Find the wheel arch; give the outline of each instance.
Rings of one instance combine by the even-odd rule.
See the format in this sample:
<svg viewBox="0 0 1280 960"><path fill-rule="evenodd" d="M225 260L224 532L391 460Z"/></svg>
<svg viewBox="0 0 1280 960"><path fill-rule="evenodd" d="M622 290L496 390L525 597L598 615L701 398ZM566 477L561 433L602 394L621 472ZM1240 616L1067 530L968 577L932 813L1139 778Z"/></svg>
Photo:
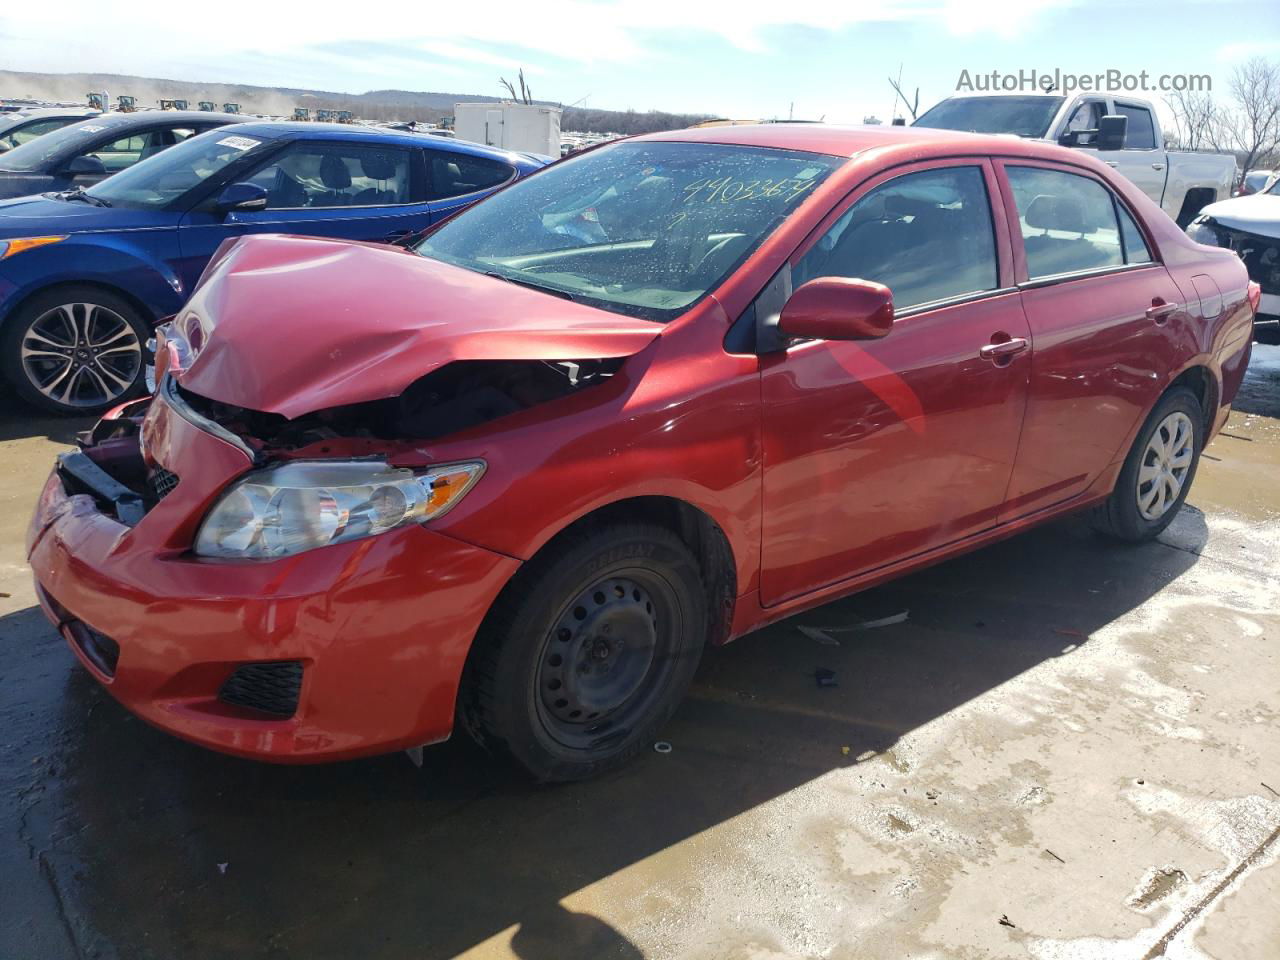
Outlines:
<svg viewBox="0 0 1280 960"><path fill-rule="evenodd" d="M19 298L7 306L0 318L0 328L4 327L34 298L62 288L83 287L92 287L119 297L129 303L150 326L154 327L159 318L154 310L135 294L118 285L99 279L59 278L24 290Z"/></svg>
<svg viewBox="0 0 1280 960"><path fill-rule="evenodd" d="M579 533L585 528L628 522L645 522L664 527L677 535L696 556L704 582L710 618L707 642L719 646L729 639L737 593L737 568L731 543L720 524L704 510L686 500L666 495L635 495L600 505L567 523L539 545L530 560L555 546L563 538ZM520 571L517 571L505 589L519 589Z"/></svg>
<svg viewBox="0 0 1280 960"><path fill-rule="evenodd" d="M1206 362L1196 362L1181 371L1178 375L1173 378L1161 394L1161 399L1176 387L1188 387L1196 396L1202 410L1204 434L1206 440L1214 424L1221 388L1216 376Z"/></svg>

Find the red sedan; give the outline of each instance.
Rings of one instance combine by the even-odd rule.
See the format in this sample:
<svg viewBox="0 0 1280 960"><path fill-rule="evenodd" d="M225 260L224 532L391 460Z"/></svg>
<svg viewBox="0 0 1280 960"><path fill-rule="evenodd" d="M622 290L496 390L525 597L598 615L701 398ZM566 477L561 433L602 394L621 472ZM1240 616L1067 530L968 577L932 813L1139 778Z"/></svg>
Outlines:
<svg viewBox="0 0 1280 960"><path fill-rule="evenodd" d="M721 644L778 619L1086 507L1102 530L1124 541L1148 540L1168 525L1188 494L1202 447L1224 423L1248 362L1258 291L1233 253L1194 244L1137 189L1087 154L1031 142L929 130L772 125L680 131L614 143L553 165L446 222L412 249L283 236L256 236L225 245L159 344L157 396L114 412L49 477L30 528L30 556L43 606L82 662L128 709L174 734L228 753L279 761L325 761L443 741L457 724L543 780L577 779L617 765L647 746L681 699L706 644Z"/></svg>

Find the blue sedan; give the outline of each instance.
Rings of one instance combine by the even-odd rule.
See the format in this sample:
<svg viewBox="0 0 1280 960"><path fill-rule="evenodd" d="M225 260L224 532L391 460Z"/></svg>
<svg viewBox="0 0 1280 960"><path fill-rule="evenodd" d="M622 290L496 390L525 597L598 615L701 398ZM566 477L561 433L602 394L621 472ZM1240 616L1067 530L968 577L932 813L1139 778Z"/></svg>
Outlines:
<svg viewBox="0 0 1280 960"><path fill-rule="evenodd" d="M22 397L50 411L87 413L106 409L138 390L143 382L147 341L156 322L180 309L211 256L224 240L251 233L279 232L367 241L395 241L429 226L499 187L544 165L545 160L469 143L345 125L258 122L233 125L190 138L90 188L0 201L0 369Z"/></svg>

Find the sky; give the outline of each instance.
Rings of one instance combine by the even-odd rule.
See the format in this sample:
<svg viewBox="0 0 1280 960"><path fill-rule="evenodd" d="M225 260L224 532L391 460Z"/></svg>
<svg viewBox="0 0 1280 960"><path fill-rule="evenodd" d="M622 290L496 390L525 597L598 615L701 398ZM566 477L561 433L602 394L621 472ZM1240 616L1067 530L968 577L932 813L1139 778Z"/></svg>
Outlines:
<svg viewBox="0 0 1280 960"><path fill-rule="evenodd" d="M921 109L954 92L961 74L1047 70L1208 74L1218 97L1225 97L1233 65L1254 54L1280 60L1280 5L1273 0L986 0L810 0L801 3L740 0L486 0L477 4L432 0L367 7L349 2L137 0L114 4L68 0L52 5L10 0L0 11L0 69L52 72L111 72L184 80L314 88L350 93L389 88L500 95L499 79L523 68L535 98L609 109L659 109L744 118L787 118L858 122L870 114L887 120L896 108L888 77L900 75L909 93L919 87Z"/></svg>

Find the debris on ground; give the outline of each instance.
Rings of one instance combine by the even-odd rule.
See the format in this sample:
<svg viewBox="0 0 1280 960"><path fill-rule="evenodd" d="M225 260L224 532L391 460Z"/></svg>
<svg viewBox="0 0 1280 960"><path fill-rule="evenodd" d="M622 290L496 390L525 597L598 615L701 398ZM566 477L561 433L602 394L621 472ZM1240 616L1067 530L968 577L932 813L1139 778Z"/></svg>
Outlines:
<svg viewBox="0 0 1280 960"><path fill-rule="evenodd" d="M216 864L221 875L222 874L225 875L229 866L229 862L224 862Z"/></svg>
<svg viewBox="0 0 1280 960"><path fill-rule="evenodd" d="M807 626L797 625L796 629L806 637L824 645L833 646L840 646L840 641L831 634L835 633L852 632L883 627L905 622L909 616L909 609L901 612L873 620L861 621L845 626L833 627L822 629Z"/></svg>
<svg viewBox="0 0 1280 960"><path fill-rule="evenodd" d="M936 800L940 795L940 791L931 788L931 789L926 790L926 798L930 800Z"/></svg>
<svg viewBox="0 0 1280 960"><path fill-rule="evenodd" d="M657 753L664 754L672 753L673 748L671 743L666 741L658 741L654 743L653 748Z"/></svg>
<svg viewBox="0 0 1280 960"><path fill-rule="evenodd" d="M1067 628L1058 628L1053 628L1053 632L1060 635L1080 639L1088 639L1088 635L1078 630Z"/></svg>
<svg viewBox="0 0 1280 960"><path fill-rule="evenodd" d="M1061 863L1065 864L1067 862L1055 853L1047 848L1045 848L1044 852L1054 859Z"/></svg>
<svg viewBox="0 0 1280 960"><path fill-rule="evenodd" d="M1000 925L1005 926L1016 929L1015 925L1008 919L1007 915L1002 915L998 921Z"/></svg>
<svg viewBox="0 0 1280 960"><path fill-rule="evenodd" d="M829 646L840 646L840 641L823 630L804 626L797 626L797 630L806 637L821 644Z"/></svg>
<svg viewBox="0 0 1280 960"><path fill-rule="evenodd" d="M814 677L818 687L838 687L835 671L825 668L817 668L814 673Z"/></svg>
<svg viewBox="0 0 1280 960"><path fill-rule="evenodd" d="M904 622L908 619L909 614L909 610L904 610L898 613L871 621L865 621L847 628L849 630L855 630L872 629L896 624Z"/></svg>
<svg viewBox="0 0 1280 960"><path fill-rule="evenodd" d="M845 745L840 748L841 750L841 754L846 757L850 755L852 749L847 745Z"/></svg>

